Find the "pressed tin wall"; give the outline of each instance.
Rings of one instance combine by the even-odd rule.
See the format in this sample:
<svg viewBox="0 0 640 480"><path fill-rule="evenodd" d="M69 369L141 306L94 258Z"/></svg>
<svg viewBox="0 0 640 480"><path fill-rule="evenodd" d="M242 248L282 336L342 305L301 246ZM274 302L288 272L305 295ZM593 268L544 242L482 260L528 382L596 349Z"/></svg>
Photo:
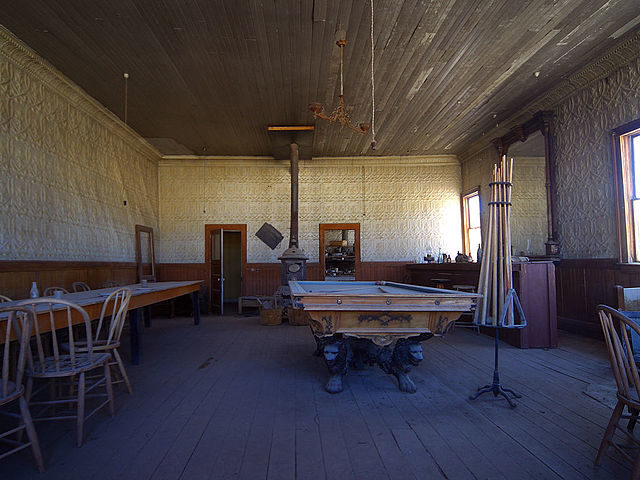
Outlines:
<svg viewBox="0 0 640 480"><path fill-rule="evenodd" d="M428 253L437 253L439 249L454 256L461 247L460 202L460 165L454 155L415 158L320 158L300 161L299 218L300 244L313 262L318 261L318 223L361 223L361 256L363 261L414 261ZM163 262L200 263L204 261L204 224L247 224L248 262L275 262L287 245L289 234L290 196L290 177L288 160L247 159L162 160L159 165L160 231L158 258ZM285 238L273 252L253 234L267 221L282 232Z"/></svg>
<svg viewBox="0 0 640 480"><path fill-rule="evenodd" d="M640 118L640 57L623 66L568 98L556 107L556 145L557 211L562 258L615 258L618 254L617 246L615 200L610 133L612 129Z"/></svg>
<svg viewBox="0 0 640 480"><path fill-rule="evenodd" d="M0 30L0 179L0 260L54 260L135 262L135 224L157 227L158 206L157 181L157 162L160 155L113 115L5 30Z"/></svg>

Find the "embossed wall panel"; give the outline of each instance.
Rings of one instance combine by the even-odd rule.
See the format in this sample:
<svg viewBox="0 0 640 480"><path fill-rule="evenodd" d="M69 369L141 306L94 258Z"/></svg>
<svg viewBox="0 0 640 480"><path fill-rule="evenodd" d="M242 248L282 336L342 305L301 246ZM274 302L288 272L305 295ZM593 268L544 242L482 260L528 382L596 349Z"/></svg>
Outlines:
<svg viewBox="0 0 640 480"><path fill-rule="evenodd" d="M625 124L640 117L640 58L618 69L605 78L595 82L561 103L555 110L557 114L556 127L556 167L558 232L563 258L612 258L617 256L615 197L613 187L613 168L610 152L610 131L618 126Z"/></svg>
<svg viewBox="0 0 640 480"><path fill-rule="evenodd" d="M157 227L158 209L157 174L158 153L105 109L17 40L4 36L0 40L0 168L3 174L0 178L0 260L135 261L135 223Z"/></svg>
<svg viewBox="0 0 640 480"><path fill-rule="evenodd" d="M314 263L318 261L318 223L361 223L361 249L363 261L412 261L428 252L437 252L438 248L453 255L460 249L460 167L455 157L429 157L410 161L358 159L317 159L301 161L299 177L299 218L300 244ZM161 160L159 170L160 226L161 237L158 248L158 257L163 262L202 262L204 258L204 225L210 223L246 223L248 228L248 263L274 263L284 249L289 235L290 195L289 165L287 161L248 160ZM284 242L273 252L254 235L264 222L269 222L286 236Z"/></svg>

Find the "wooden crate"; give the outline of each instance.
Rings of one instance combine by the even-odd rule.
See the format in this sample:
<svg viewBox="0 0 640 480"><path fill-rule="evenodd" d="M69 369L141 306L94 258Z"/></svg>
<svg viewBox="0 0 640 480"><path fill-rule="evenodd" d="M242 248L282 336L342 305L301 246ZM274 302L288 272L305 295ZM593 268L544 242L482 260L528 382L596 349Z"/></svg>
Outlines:
<svg viewBox="0 0 640 480"><path fill-rule="evenodd" d="M261 325L278 325L282 323L283 307L268 308L260 307L260 321Z"/></svg>

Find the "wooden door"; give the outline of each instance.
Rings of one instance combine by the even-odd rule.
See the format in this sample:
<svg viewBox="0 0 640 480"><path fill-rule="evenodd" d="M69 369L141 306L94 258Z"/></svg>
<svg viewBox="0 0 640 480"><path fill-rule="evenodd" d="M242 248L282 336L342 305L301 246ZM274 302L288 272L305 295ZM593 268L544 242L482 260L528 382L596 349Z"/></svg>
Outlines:
<svg viewBox="0 0 640 480"><path fill-rule="evenodd" d="M223 310L223 288L224 284L223 277L223 233L231 231L240 232L241 252L241 294L246 296L244 279L247 257L247 229L246 224L205 224L205 237L204 241L205 253L205 258L204 263L206 271L205 276L205 280L209 297L209 310L214 313L222 314Z"/></svg>
<svg viewBox="0 0 640 480"><path fill-rule="evenodd" d="M210 292L211 312L223 315L224 297L223 256L223 228L211 229L209 233L211 254L210 259Z"/></svg>

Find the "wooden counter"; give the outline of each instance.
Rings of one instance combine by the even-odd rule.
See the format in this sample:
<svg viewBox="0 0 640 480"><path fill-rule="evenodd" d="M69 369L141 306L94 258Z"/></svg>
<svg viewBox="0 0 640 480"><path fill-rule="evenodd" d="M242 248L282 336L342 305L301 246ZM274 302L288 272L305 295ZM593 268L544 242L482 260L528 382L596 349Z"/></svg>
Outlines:
<svg viewBox="0 0 640 480"><path fill-rule="evenodd" d="M513 273L514 285L521 301L528 325L522 329L502 329L499 336L512 345L522 348L540 348L557 347L557 327L555 269L553 261L538 261L540 262L518 263L513 265ZM480 265L476 263L452 263L448 264L408 264L407 269L410 275L410 283L418 285L431 286L431 278L443 278L450 279L453 285L460 284L477 285ZM494 335L494 330L482 326L483 333Z"/></svg>

